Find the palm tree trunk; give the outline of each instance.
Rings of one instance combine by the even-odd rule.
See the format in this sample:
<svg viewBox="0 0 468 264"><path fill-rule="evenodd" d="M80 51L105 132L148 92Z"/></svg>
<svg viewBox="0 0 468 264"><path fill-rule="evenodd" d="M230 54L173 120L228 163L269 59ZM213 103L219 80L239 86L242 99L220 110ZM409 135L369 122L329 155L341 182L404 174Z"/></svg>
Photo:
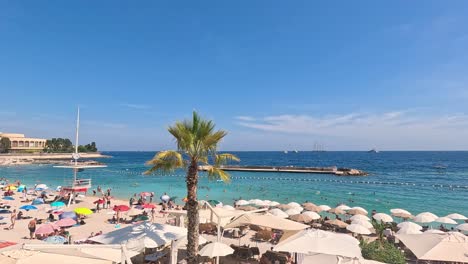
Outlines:
<svg viewBox="0 0 468 264"><path fill-rule="evenodd" d="M198 263L197 258L198 253L199 229L199 217L197 195L198 173L198 164L196 160L192 159L189 167L186 179L187 189L187 207L188 225L188 229L187 239L188 241L187 250L188 264L194 264Z"/></svg>

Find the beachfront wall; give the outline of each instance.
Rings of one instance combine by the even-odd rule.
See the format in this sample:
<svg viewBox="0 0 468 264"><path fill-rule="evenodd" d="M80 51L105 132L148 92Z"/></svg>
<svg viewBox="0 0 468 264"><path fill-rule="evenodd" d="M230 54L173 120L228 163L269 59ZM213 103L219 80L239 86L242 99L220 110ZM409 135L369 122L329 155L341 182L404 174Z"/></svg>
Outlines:
<svg viewBox="0 0 468 264"><path fill-rule="evenodd" d="M18 152L26 151L41 152L45 147L46 143L46 139L34 138L26 138L24 134L8 133L0 133L0 139L3 138L9 138L11 145L9 152L13 152L11 153Z"/></svg>

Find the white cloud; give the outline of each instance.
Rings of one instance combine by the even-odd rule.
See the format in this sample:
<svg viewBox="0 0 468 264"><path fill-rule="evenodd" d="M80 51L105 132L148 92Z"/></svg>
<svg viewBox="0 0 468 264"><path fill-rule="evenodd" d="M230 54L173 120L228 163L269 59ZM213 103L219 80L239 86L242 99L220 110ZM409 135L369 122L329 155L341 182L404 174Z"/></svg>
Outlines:
<svg viewBox="0 0 468 264"><path fill-rule="evenodd" d="M139 110L146 109L150 109L151 107L152 106L141 104L134 104L128 103L124 103L120 105L123 106L134 109L141 109Z"/></svg>
<svg viewBox="0 0 468 264"><path fill-rule="evenodd" d="M235 119L243 121L255 121L255 118L254 118L250 116L236 116Z"/></svg>

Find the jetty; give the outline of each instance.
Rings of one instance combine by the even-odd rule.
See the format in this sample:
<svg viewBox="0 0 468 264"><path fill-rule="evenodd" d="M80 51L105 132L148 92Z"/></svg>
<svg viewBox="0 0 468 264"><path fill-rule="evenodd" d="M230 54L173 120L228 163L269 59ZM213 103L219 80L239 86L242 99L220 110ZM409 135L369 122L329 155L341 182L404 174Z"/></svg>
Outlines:
<svg viewBox="0 0 468 264"><path fill-rule="evenodd" d="M226 171L232 171L255 172L273 172L296 173L323 174L330 174L338 176L366 176L369 174L366 172L361 170L349 168L325 167L307 167L285 166L221 166L220 168ZM209 170L211 166L207 165L203 165L199 166L199 171L205 171Z"/></svg>

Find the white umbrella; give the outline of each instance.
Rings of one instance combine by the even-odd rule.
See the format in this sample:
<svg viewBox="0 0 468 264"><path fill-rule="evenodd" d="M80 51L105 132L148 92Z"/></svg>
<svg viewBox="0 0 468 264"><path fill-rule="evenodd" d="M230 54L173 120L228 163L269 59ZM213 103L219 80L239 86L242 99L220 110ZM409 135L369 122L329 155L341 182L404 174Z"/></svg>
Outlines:
<svg viewBox="0 0 468 264"><path fill-rule="evenodd" d="M354 233L359 234L366 235L371 234L371 231L367 228L361 225L355 224L351 224L346 227L346 229Z"/></svg>
<svg viewBox="0 0 468 264"><path fill-rule="evenodd" d="M344 211L349 210L352 208L346 205L340 205L336 207L336 209L343 210Z"/></svg>
<svg viewBox="0 0 468 264"><path fill-rule="evenodd" d="M408 211L403 209L397 208L393 209L392 209L389 211L393 214L406 214L410 215L412 214Z"/></svg>
<svg viewBox="0 0 468 264"><path fill-rule="evenodd" d="M397 234L422 234L422 232L417 228L413 226L409 226L409 227L402 228L397 231Z"/></svg>
<svg viewBox="0 0 468 264"><path fill-rule="evenodd" d="M298 207L302 208L301 205L295 202L291 202L286 205L288 205L293 208L300 208Z"/></svg>
<svg viewBox="0 0 468 264"><path fill-rule="evenodd" d="M463 223L465 224L461 224L457 226L456 225L456 229L463 231L468 231L468 223Z"/></svg>
<svg viewBox="0 0 468 264"><path fill-rule="evenodd" d="M327 211L331 209L331 207L327 205L319 205L318 207L323 211Z"/></svg>
<svg viewBox="0 0 468 264"><path fill-rule="evenodd" d="M168 202L170 200L170 196L169 196L166 194L163 195L159 198L164 202Z"/></svg>
<svg viewBox="0 0 468 264"><path fill-rule="evenodd" d="M358 220L370 221L370 218L369 217L365 215L360 215L359 214L352 216L350 219L351 221Z"/></svg>
<svg viewBox="0 0 468 264"><path fill-rule="evenodd" d="M452 213L454 214L450 214L446 216L446 217L456 220L467 220L468 218L463 215L456 213Z"/></svg>
<svg viewBox="0 0 468 264"><path fill-rule="evenodd" d="M234 203L238 206L244 206L249 204L249 202L245 200L239 200Z"/></svg>
<svg viewBox="0 0 468 264"><path fill-rule="evenodd" d="M407 228L411 228L419 230L422 230L423 228L423 227L415 223L411 222L404 222L400 223L396 226L400 229Z"/></svg>
<svg viewBox="0 0 468 264"><path fill-rule="evenodd" d="M277 205L281 204L275 201L271 201L269 204L269 206L274 207L275 206L279 206Z"/></svg>
<svg viewBox="0 0 468 264"><path fill-rule="evenodd" d="M353 224L360 225L369 229L374 227L373 226L369 221L368 221L360 219L356 219L358 220L354 220L350 223Z"/></svg>
<svg viewBox="0 0 468 264"><path fill-rule="evenodd" d="M260 204L263 205L263 201L259 199L253 199L248 201L250 205L251 204L256 205Z"/></svg>
<svg viewBox="0 0 468 264"><path fill-rule="evenodd" d="M414 222L425 223L429 223L434 221L439 217L429 212L424 212L417 215L416 216L413 220Z"/></svg>
<svg viewBox="0 0 468 264"><path fill-rule="evenodd" d="M48 189L48 186L45 184L39 184L34 188L39 189L45 189L43 190Z"/></svg>
<svg viewBox="0 0 468 264"><path fill-rule="evenodd" d="M271 201L269 200L264 200L263 202L266 206L270 206Z"/></svg>
<svg viewBox="0 0 468 264"><path fill-rule="evenodd" d="M282 218L288 218L289 216L288 214L281 210L277 208L276 208L269 210L269 213L275 216Z"/></svg>
<svg viewBox="0 0 468 264"><path fill-rule="evenodd" d="M311 254L320 254L339 255L344 257L361 258L361 251L359 247L359 241L351 236L345 234L341 234L325 231L313 229L307 229L299 232L289 237L277 244L274 248L275 251L281 251L299 253L310 255Z"/></svg>
<svg viewBox="0 0 468 264"><path fill-rule="evenodd" d="M368 212L368 211L361 207L353 207L350 209L358 210L364 212L367 216Z"/></svg>
<svg viewBox="0 0 468 264"><path fill-rule="evenodd" d="M199 251L199 255L204 256L210 257L211 258L220 256L224 256L232 254L234 251L232 248L225 244L218 242L212 242L214 243L210 243L205 246Z"/></svg>
<svg viewBox="0 0 468 264"><path fill-rule="evenodd" d="M233 206L229 205L225 205L221 207L224 209L229 210L235 210L235 208Z"/></svg>
<svg viewBox="0 0 468 264"><path fill-rule="evenodd" d="M296 208L292 208L287 210L284 212L290 216L297 214L299 214L303 211L301 210Z"/></svg>
<svg viewBox="0 0 468 264"><path fill-rule="evenodd" d="M373 214L373 218L378 221L381 221L386 223L393 222L393 218L389 215L384 213L378 213L374 215Z"/></svg>
<svg viewBox="0 0 468 264"><path fill-rule="evenodd" d="M321 217L318 213L310 211L305 211L307 212L302 213L302 215L305 215L309 217L313 220L316 220L321 218Z"/></svg>
<svg viewBox="0 0 468 264"><path fill-rule="evenodd" d="M435 222L447 224L456 224L458 223L454 220L450 218L446 217L440 217L436 219L435 219L434 223Z"/></svg>
<svg viewBox="0 0 468 264"><path fill-rule="evenodd" d="M438 234L442 234L446 233L442 231L437 229L429 229L424 232L425 233L429 233Z"/></svg>

